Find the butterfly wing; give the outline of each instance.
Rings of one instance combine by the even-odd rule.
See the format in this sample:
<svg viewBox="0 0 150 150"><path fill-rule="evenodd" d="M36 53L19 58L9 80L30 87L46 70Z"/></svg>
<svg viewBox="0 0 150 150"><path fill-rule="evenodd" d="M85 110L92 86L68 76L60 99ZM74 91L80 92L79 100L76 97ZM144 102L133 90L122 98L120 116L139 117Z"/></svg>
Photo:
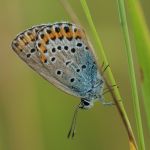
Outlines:
<svg viewBox="0 0 150 150"><path fill-rule="evenodd" d="M62 23L58 23L46 25L41 25L33 27L21 33L13 40L12 45L13 50L17 53L17 55L39 74L51 83L60 89L72 95L82 97L86 97L86 93L94 87L100 81L100 77L95 60L95 57L93 53L90 49L86 40L84 32L78 27L76 25L64 22L60 22Z"/></svg>
<svg viewBox="0 0 150 150"><path fill-rule="evenodd" d="M32 68L36 71L41 70L43 65L39 60L38 52L35 46L36 36L37 38L37 33L40 29L44 27L44 25L39 25L41 26L36 26L26 30L23 32L17 35L17 36L12 42L12 48L20 58L24 61Z"/></svg>
<svg viewBox="0 0 150 150"><path fill-rule="evenodd" d="M50 82L64 91L70 94L81 97L86 97L86 93L90 90L92 89L95 84L100 81L100 76L97 70L97 66L95 60L95 58L92 52L88 47L85 41L85 35L83 31L75 25L69 23L63 22L61 23L57 23L50 25L48 25L41 29L38 33L36 43L36 47L40 53L40 59L43 64L44 68L48 70L49 72L49 76L52 78L48 81Z"/></svg>

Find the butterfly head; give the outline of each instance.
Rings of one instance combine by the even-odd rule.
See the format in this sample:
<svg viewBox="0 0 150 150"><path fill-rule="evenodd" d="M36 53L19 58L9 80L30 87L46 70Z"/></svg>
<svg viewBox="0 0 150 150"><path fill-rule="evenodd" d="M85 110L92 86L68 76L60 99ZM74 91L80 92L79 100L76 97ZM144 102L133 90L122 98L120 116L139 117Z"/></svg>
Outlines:
<svg viewBox="0 0 150 150"><path fill-rule="evenodd" d="M79 108L84 109L89 109L93 106L93 102L87 99L83 98L81 98L81 102Z"/></svg>

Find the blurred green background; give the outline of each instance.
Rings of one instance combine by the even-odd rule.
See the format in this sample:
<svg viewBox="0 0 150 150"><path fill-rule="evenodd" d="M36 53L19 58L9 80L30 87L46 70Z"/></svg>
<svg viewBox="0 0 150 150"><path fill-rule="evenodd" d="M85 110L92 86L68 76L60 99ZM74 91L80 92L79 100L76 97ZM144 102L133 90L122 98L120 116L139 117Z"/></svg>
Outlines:
<svg viewBox="0 0 150 150"><path fill-rule="evenodd" d="M105 107L97 102L91 110L79 112L77 124L77 133L74 140L68 140L67 135L74 110L74 106L79 103L79 99L66 94L60 91L39 76L22 61L15 54L10 47L12 39L20 32L34 25L38 24L61 21L71 21L71 19L58 0L46 0L40 1L32 0L0 0L0 53L1 51L0 58L0 150L58 150L62 149L67 150L92 150L128 150L128 143L127 134L119 116L116 110L115 106L109 107ZM124 50L124 45L118 19L116 0L87 0L96 27L101 36L102 41L111 67L121 92L126 109L134 131L136 134L135 122L133 114L133 110L128 73L126 54ZM83 12L79 0L68 0L74 9L90 36L90 32ZM147 126L140 88L139 86L139 95L140 95L143 124L146 146L147 150L150 149L150 145L149 141L150 137L150 133ZM150 25L149 10L150 2L149 0L145 0L141 2L149 27ZM137 77L138 86L139 84L139 73L135 50L133 48ZM132 44L134 48L134 43L132 38ZM128 22L130 27L130 18ZM111 99L108 95L106 98Z"/></svg>

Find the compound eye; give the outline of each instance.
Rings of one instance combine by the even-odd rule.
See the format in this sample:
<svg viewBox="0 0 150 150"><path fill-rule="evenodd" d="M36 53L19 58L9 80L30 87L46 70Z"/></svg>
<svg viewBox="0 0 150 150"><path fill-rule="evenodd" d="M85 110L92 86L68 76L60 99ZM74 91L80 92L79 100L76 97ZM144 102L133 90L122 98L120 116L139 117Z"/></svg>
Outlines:
<svg viewBox="0 0 150 150"><path fill-rule="evenodd" d="M83 104L85 107L90 105L90 102L83 100Z"/></svg>
<svg viewBox="0 0 150 150"><path fill-rule="evenodd" d="M92 107L93 107L93 103L92 99L82 98L81 97L81 102L79 106L79 108L88 110L89 109Z"/></svg>

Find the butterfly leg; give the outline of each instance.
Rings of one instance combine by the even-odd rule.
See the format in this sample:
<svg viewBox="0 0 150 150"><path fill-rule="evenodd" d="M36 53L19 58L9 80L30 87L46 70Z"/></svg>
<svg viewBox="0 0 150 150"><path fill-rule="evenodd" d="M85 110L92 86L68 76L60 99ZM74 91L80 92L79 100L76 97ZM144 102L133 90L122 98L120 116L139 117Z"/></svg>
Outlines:
<svg viewBox="0 0 150 150"><path fill-rule="evenodd" d="M112 106L117 105L112 101L108 102L104 101L102 101L102 104L105 106ZM119 102L122 102L120 99Z"/></svg>
<svg viewBox="0 0 150 150"><path fill-rule="evenodd" d="M111 91L109 90L114 90L114 86L115 87L119 88L118 87L117 85L113 85L109 86L110 88L111 89L107 88L104 88L102 95L104 95L109 92Z"/></svg>
<svg viewBox="0 0 150 150"><path fill-rule="evenodd" d="M103 99L100 99L100 101L103 105L108 106L112 106L116 104L112 101L108 102Z"/></svg>
<svg viewBox="0 0 150 150"><path fill-rule="evenodd" d="M102 76L104 73L108 68L109 67L111 67L108 65L110 64L106 65L104 69L102 71Z"/></svg>
<svg viewBox="0 0 150 150"><path fill-rule="evenodd" d="M103 65L105 65L104 60L103 62L100 68L101 68L102 72L102 76L103 75L105 71L106 71L109 66L110 68L109 64L105 66Z"/></svg>
<svg viewBox="0 0 150 150"><path fill-rule="evenodd" d="M115 103L111 101L112 102L107 102L103 99L105 98L100 97L99 99L102 103L102 104L107 106L114 105L115 105ZM117 85L112 85L111 84L110 89L109 88L105 88L102 94L103 95L107 94L107 93L111 91L109 90L113 90L115 89L113 88L117 86L118 89L118 86Z"/></svg>
<svg viewBox="0 0 150 150"><path fill-rule="evenodd" d="M112 106L117 105L112 101L106 101L103 99L99 99L101 103L105 106ZM120 102L122 102L122 100L117 100Z"/></svg>
<svg viewBox="0 0 150 150"><path fill-rule="evenodd" d="M115 102L111 101L105 101L104 97L99 97L99 101L105 106L111 106L116 105ZM122 100L118 100L118 102L122 102Z"/></svg>

